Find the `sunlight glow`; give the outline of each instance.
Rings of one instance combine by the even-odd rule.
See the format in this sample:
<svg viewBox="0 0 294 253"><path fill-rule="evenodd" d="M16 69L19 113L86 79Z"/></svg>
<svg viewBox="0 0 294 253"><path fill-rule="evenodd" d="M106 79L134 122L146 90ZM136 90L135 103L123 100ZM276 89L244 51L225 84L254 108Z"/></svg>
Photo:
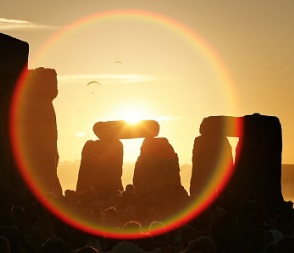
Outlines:
<svg viewBox="0 0 294 253"><path fill-rule="evenodd" d="M122 113L122 119L126 121L130 124L137 124L140 120L147 119L147 114L145 109L141 107L139 107L135 105L131 106L130 106L123 108Z"/></svg>
<svg viewBox="0 0 294 253"><path fill-rule="evenodd" d="M135 113L131 113L133 114L128 114L125 118L125 119L128 123L129 124L136 124L141 120L143 119L140 117L141 116Z"/></svg>

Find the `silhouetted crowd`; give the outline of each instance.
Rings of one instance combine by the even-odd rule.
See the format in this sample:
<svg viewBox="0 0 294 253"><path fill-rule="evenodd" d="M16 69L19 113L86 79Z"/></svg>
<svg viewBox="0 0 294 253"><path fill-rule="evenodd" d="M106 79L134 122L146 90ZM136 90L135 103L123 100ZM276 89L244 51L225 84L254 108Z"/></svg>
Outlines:
<svg viewBox="0 0 294 253"><path fill-rule="evenodd" d="M104 253L108 252L125 253L140 252L183 253L274 253L294 252L294 212L292 208L292 202L285 202L284 208L274 215L262 209L254 199L253 194L248 194L248 200L243 206L239 206L226 195L222 195L215 201L198 217L172 231L167 231L160 235L154 235L152 227L160 225L164 227L164 219L172 213L177 212L192 200L183 189L164 189L155 193L146 189L146 193L137 196L135 187L130 184L122 191L118 191L111 196L105 197L98 196L94 189L86 192L78 192L71 190L66 190L63 196L58 197L58 201L74 212L81 214L100 225L119 231L132 228L150 227L150 232L146 237L139 239L113 239L86 233L63 222L48 211L35 196L26 199L20 203L2 203L0 219L0 253L62 253L95 252Z"/></svg>

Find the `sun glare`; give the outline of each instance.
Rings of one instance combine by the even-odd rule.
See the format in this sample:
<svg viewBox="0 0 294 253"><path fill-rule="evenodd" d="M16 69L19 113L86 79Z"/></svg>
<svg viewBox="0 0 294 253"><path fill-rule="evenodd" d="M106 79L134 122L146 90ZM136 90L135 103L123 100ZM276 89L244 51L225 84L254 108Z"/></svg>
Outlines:
<svg viewBox="0 0 294 253"><path fill-rule="evenodd" d="M128 124L136 124L141 120L143 119L140 117L141 116L135 113L132 114L128 114L125 118L124 120L127 121Z"/></svg>
<svg viewBox="0 0 294 253"><path fill-rule="evenodd" d="M147 114L147 109L141 106L137 105L129 105L129 106L122 108L122 110L120 114L121 119L126 121L129 124L136 124L140 122L142 120L151 119L148 113Z"/></svg>

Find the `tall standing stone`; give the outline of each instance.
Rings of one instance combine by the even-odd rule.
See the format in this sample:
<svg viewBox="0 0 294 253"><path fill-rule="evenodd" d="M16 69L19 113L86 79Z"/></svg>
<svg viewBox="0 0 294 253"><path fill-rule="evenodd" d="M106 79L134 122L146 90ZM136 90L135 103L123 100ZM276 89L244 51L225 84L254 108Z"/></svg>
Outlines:
<svg viewBox="0 0 294 253"><path fill-rule="evenodd" d="M140 195L142 193L148 188L154 192L160 188L169 187L178 188L176 187L181 187L180 170L178 156L175 152L173 148L166 138L145 138L142 144L141 148L141 152L136 162L135 167L133 179L133 183L136 189L136 193Z"/></svg>
<svg viewBox="0 0 294 253"><path fill-rule="evenodd" d="M57 145L58 134L55 110L54 111L53 101L58 94L57 79L57 75L54 69L37 68L33 70L29 70L24 83L21 100L22 108L19 108L19 135L22 142L22 152L29 162L29 170L33 177L37 180L36 182L43 191L52 193L58 196L62 194L62 189L57 174L57 170L59 155Z"/></svg>
<svg viewBox="0 0 294 253"><path fill-rule="evenodd" d="M27 71L29 48L29 44L25 42L2 33L0 33L0 135L0 179L0 198L6 201L10 201L13 199L17 199L29 192L28 191L19 175L11 149L11 145L9 135L9 117L11 98L18 79L22 71Z"/></svg>
<svg viewBox="0 0 294 253"><path fill-rule="evenodd" d="M87 141L84 146L82 151L82 155L79 172L77 186L76 188L77 192L86 192L92 188L96 190L99 196L103 198L108 198L112 196L119 190L123 190L122 181L121 182L123 159L123 146L120 140L116 139L104 139L106 140Z"/></svg>
<svg viewBox="0 0 294 253"><path fill-rule="evenodd" d="M240 138L236 151L236 160L234 177L232 179L232 186L234 187L235 199L243 199L245 196L255 198L261 206L269 211L275 212L280 208L284 201L281 190L282 135L281 123L277 117L257 114L242 116L243 126L243 133Z"/></svg>
<svg viewBox="0 0 294 253"><path fill-rule="evenodd" d="M221 179L220 176L225 176L225 173L231 171L233 164L233 160L232 155L231 146L227 138L221 134L215 131L211 132L206 132L202 135L196 137L194 141L192 161L192 172L190 184L190 196L195 197L199 197L206 189L210 189L213 181L217 178ZM217 194L225 189L225 185L218 184L214 189L215 194ZM216 197L217 195L213 195Z"/></svg>

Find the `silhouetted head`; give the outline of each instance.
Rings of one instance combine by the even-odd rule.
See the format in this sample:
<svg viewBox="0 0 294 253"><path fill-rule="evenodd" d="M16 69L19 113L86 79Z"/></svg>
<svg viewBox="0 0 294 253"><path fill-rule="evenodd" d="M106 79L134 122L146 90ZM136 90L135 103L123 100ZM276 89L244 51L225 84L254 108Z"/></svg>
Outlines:
<svg viewBox="0 0 294 253"><path fill-rule="evenodd" d="M114 207L110 207L106 209L104 213L105 213L105 217L116 217L118 216L118 212L116 208Z"/></svg>
<svg viewBox="0 0 294 253"><path fill-rule="evenodd" d="M195 239L196 239L197 233L196 229L193 227L189 225L185 225L181 230L181 245L182 249L186 249L189 243L189 242Z"/></svg>
<svg viewBox="0 0 294 253"><path fill-rule="evenodd" d="M282 233L278 230L269 230L264 233L264 245L267 245L273 243L275 244L276 243L282 238L284 237Z"/></svg>
<svg viewBox="0 0 294 253"><path fill-rule="evenodd" d="M169 234L166 228L164 223L162 222L153 221L149 226L149 232L153 239L154 245L157 245L155 246L160 247L165 246L169 244ZM159 228L161 228L162 229L161 234L157 235L152 231L154 231Z"/></svg>
<svg viewBox="0 0 294 253"><path fill-rule="evenodd" d="M133 221L130 221L124 224L123 226L123 230L128 231L134 231L138 232L139 231L140 233L141 229L141 224L139 222L135 221L131 220Z"/></svg>
<svg viewBox="0 0 294 253"><path fill-rule="evenodd" d="M194 252L201 253L216 253L217 251L216 246L214 242L210 237L202 236L198 238L194 240L193 240L189 243L188 248L183 252L186 253L196 253Z"/></svg>
<svg viewBox="0 0 294 253"><path fill-rule="evenodd" d="M0 252L3 253L10 253L11 251L10 243L8 239L2 236L0 236Z"/></svg>
<svg viewBox="0 0 294 253"><path fill-rule="evenodd" d="M60 238L52 237L50 238L44 242L41 248L41 252L44 253L53 253L51 252L58 253L71 253L69 245L63 240Z"/></svg>
<svg viewBox="0 0 294 253"><path fill-rule="evenodd" d="M129 193L134 192L135 192L135 188L134 185L130 184L129 184L127 185L126 186L125 191L127 192L131 192Z"/></svg>
<svg viewBox="0 0 294 253"><path fill-rule="evenodd" d="M99 253L99 249L98 251L96 248L89 246L85 246L83 247L78 249L72 252L75 253Z"/></svg>
<svg viewBox="0 0 294 253"><path fill-rule="evenodd" d="M120 225L119 217L117 209L114 207L111 207L107 208L104 212L104 221L105 225L113 227L116 227Z"/></svg>

